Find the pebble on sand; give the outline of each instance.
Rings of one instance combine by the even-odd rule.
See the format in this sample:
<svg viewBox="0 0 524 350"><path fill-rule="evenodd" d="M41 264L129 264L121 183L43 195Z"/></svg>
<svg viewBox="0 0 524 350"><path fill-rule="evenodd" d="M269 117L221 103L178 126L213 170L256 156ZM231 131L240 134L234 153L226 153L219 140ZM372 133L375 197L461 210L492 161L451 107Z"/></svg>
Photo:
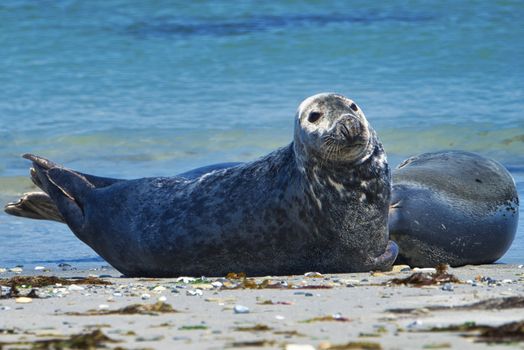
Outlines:
<svg viewBox="0 0 524 350"><path fill-rule="evenodd" d="M234 308L234 313L239 314L245 314L250 312L249 308L245 306L241 305L235 305Z"/></svg>
<svg viewBox="0 0 524 350"><path fill-rule="evenodd" d="M16 298L15 301L17 303L25 304L30 303L32 302L32 298L26 297L18 297L20 298Z"/></svg>

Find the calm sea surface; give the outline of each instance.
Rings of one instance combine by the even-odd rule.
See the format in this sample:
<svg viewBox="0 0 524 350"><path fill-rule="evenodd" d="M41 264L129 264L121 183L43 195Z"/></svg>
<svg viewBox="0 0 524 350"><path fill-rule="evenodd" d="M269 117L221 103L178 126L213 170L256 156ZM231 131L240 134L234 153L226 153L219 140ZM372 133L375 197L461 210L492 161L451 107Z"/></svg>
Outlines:
<svg viewBox="0 0 524 350"><path fill-rule="evenodd" d="M19 157L24 152L36 153L88 173L123 178L172 175L205 164L226 161L249 161L291 141L294 115L300 101L311 94L332 90L350 96L360 105L382 139L392 166L413 154L444 149L465 149L498 159L512 172L523 200L524 197L524 1L404 1L384 2L356 1L284 1L266 2L244 1L69 1L61 0L45 1L1 0L0 5L0 204L16 199L21 192L33 190L28 175L28 162ZM101 259L61 224L10 217L0 214L0 266L46 264L64 261L100 265ZM521 221L515 242L502 262L524 263L524 214L521 209Z"/></svg>

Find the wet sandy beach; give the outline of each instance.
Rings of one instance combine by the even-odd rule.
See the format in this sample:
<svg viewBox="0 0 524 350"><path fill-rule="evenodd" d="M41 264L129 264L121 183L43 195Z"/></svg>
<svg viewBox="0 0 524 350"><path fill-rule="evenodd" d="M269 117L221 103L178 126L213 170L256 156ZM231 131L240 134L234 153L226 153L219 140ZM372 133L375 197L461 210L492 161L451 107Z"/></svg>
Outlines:
<svg viewBox="0 0 524 350"><path fill-rule="evenodd" d="M0 301L0 349L41 347L46 348L97 347L136 349L193 349L254 348L300 350L323 349L403 349L471 348L508 349L508 343L524 349L524 312L524 269L522 265L498 265L456 267L440 274L426 269L420 271L397 265L391 273L313 274L297 276L247 278L240 274L217 278L140 279L120 277L120 272L108 267L86 270L77 269L73 266L45 266L35 270L0 270L2 293ZM22 279L22 276L46 276L46 278ZM48 277L67 278L62 281Z"/></svg>

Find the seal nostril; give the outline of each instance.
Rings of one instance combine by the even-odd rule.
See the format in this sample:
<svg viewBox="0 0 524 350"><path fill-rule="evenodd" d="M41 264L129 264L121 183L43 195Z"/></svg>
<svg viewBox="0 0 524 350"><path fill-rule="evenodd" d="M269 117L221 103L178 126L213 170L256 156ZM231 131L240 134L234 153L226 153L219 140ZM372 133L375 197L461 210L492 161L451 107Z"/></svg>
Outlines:
<svg viewBox="0 0 524 350"><path fill-rule="evenodd" d="M358 112L358 108L355 103L352 103L350 106L351 109L356 112L357 110Z"/></svg>
<svg viewBox="0 0 524 350"><path fill-rule="evenodd" d="M322 117L322 113L318 112L311 112L308 117L308 121L311 123L315 123L316 122Z"/></svg>

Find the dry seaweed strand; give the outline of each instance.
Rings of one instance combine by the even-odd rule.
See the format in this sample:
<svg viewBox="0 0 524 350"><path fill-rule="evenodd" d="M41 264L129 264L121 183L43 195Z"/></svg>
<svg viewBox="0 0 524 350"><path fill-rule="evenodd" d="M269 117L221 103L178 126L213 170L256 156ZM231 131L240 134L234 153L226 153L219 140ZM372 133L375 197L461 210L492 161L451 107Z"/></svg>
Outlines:
<svg viewBox="0 0 524 350"><path fill-rule="evenodd" d="M89 277L81 279L74 279L74 280L56 277L57 276L15 276L8 279L0 279L0 285L5 286L10 288L10 292L6 294L0 293L0 299L13 298L19 297L20 295L18 288L22 286L26 286L36 288L59 284L64 285L78 284L87 285L110 285L113 283L94 277ZM36 292L33 288L26 297L39 298Z"/></svg>
<svg viewBox="0 0 524 350"><path fill-rule="evenodd" d="M429 332L462 332L464 333L478 331L475 342L498 343L507 343L520 342L524 341L524 319L523 321L519 321L503 324L499 326L478 325L474 322L467 322L463 324L456 325L452 325L445 327L431 328Z"/></svg>
<svg viewBox="0 0 524 350"><path fill-rule="evenodd" d="M430 311L457 310L499 310L517 308L524 308L524 297L518 296L513 297L493 298L477 302L470 304L455 306L443 306L439 305L433 306L427 306L423 308ZM395 309L388 309L387 312L400 313L411 313L415 312L421 308L397 308Z"/></svg>
<svg viewBox="0 0 524 350"><path fill-rule="evenodd" d="M329 343L320 344L319 350L382 350L382 346L378 343L372 342L348 342L350 343L343 344L333 345Z"/></svg>
<svg viewBox="0 0 524 350"><path fill-rule="evenodd" d="M65 339L51 339L31 341L7 342L0 342L0 350L4 347L12 348L13 346L20 347L30 346L33 349L42 350L47 349L51 350L64 349L95 349L105 347L105 343L115 343L119 342L108 337L101 331L97 329L90 333L77 334Z"/></svg>
<svg viewBox="0 0 524 350"><path fill-rule="evenodd" d="M246 327L237 327L233 330L237 331L254 332L272 331L270 330L274 329L264 324L255 324L257 325Z"/></svg>
<svg viewBox="0 0 524 350"><path fill-rule="evenodd" d="M236 348L247 347L262 347L275 346L277 342L274 340L255 340L253 341L240 341L231 343L226 346L229 347Z"/></svg>
<svg viewBox="0 0 524 350"><path fill-rule="evenodd" d="M82 313L76 312L69 312L65 315L77 316L110 315L134 315L138 314L143 315L157 315L161 313L174 313L178 312L170 304L160 301L153 304L132 304L119 309L113 310L90 310L86 312Z"/></svg>
<svg viewBox="0 0 524 350"><path fill-rule="evenodd" d="M476 339L477 342L495 343L505 343L520 342L524 341L524 321L518 321L509 323L496 327L487 327L481 331L480 335Z"/></svg>
<svg viewBox="0 0 524 350"><path fill-rule="evenodd" d="M448 265L444 264L439 264L436 268L436 272L434 273L417 272L408 277L404 278L395 278L385 282L385 284L404 285L411 285L417 287L432 285L438 285L442 283L461 283L461 281L455 276L447 272Z"/></svg>
<svg viewBox="0 0 524 350"><path fill-rule="evenodd" d="M229 287L224 284L221 288L222 290L243 289L332 289L332 286L324 285L304 285L306 286L299 285L274 283L269 279L265 279L258 283L256 279L247 277L246 273L242 272L237 273L233 272L229 272L225 278L232 281L231 283L234 287Z"/></svg>
<svg viewBox="0 0 524 350"><path fill-rule="evenodd" d="M327 315L329 316L324 316L316 317L302 321L300 321L300 323L304 323L323 322L328 322L332 321L341 322L348 322L352 321L348 318L344 317L336 317L332 315Z"/></svg>

